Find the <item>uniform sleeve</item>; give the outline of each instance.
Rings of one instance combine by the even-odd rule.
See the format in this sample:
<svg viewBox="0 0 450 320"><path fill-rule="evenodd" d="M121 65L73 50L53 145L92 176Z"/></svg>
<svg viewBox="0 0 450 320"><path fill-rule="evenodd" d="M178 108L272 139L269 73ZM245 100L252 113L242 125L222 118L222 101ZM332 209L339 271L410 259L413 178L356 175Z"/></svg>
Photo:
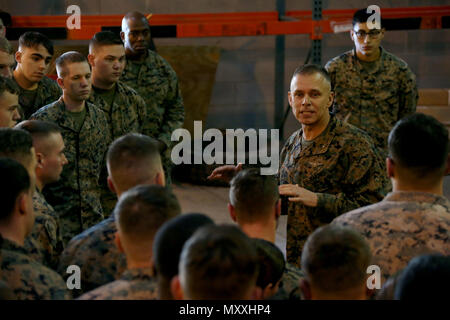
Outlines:
<svg viewBox="0 0 450 320"><path fill-rule="evenodd" d="M410 69L407 65L403 73L402 73L400 81L401 85L399 92L399 109L398 120L412 113L416 112L416 107L418 99L418 92L416 82L416 78L414 74Z"/></svg>
<svg viewBox="0 0 450 320"><path fill-rule="evenodd" d="M173 142L171 140L171 135L174 130L183 126L185 114L183 101L176 74L172 69L171 75L169 81L169 88L168 93L164 102L164 117L162 122L162 126L157 139L163 142L170 148Z"/></svg>
<svg viewBox="0 0 450 320"><path fill-rule="evenodd" d="M384 171L384 167L381 163L381 158L377 154L373 147L367 142L367 146L361 146L361 144L355 144L346 152L348 164L347 174L342 184L342 192L336 194L322 193L318 193L318 209L319 215L323 215L323 217L317 217L322 221L328 223L334 218L344 213L382 200L386 194L390 184Z"/></svg>

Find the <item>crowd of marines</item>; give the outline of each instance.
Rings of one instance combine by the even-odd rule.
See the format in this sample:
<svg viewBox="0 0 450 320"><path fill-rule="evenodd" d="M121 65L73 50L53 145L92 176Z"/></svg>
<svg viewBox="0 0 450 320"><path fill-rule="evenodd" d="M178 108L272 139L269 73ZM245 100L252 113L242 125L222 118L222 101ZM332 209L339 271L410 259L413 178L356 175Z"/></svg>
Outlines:
<svg viewBox="0 0 450 320"><path fill-rule="evenodd" d="M263 176L257 170L241 164L217 167L208 178L222 180L230 184L229 214L236 225L217 225L203 213L183 213L171 187L171 133L184 124L184 107L177 76L167 61L150 48L151 37L148 19L140 12L129 12L123 18L120 34L102 30L91 38L87 57L76 51L65 52L56 59L56 82L45 76L54 54L53 43L42 33L27 32L20 36L16 53L5 38L0 37L0 191L3 206L0 210L0 296L5 299L362 299L374 298L391 299L424 294L425 288L416 271L430 263L448 271L450 248L450 203L443 195L443 179L448 169L448 130L434 118L416 112L418 93L415 76L405 62L380 46L386 29L369 29L368 15L364 9L355 13L350 33L355 48L327 62L325 67L309 64L298 67L293 74L287 98L300 127L285 143L280 154L280 167L277 176ZM278 220L281 214L287 215L286 259L274 244ZM383 289L367 290L367 269L371 264L380 267ZM70 265L80 268L79 285L69 286L71 280ZM450 281L449 273L434 271L436 283Z"/></svg>

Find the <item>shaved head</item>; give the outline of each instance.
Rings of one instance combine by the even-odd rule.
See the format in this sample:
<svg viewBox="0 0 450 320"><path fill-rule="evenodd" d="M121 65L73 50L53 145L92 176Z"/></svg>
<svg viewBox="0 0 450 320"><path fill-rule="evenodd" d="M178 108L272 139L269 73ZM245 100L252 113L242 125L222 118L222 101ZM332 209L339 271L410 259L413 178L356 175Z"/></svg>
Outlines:
<svg viewBox="0 0 450 320"><path fill-rule="evenodd" d="M148 28L149 26L149 24L147 19L145 15L141 13L136 11L131 11L133 12L129 12L123 17L121 26L122 28L123 33L124 32L129 29L128 22L128 20L141 21L142 24L147 26Z"/></svg>

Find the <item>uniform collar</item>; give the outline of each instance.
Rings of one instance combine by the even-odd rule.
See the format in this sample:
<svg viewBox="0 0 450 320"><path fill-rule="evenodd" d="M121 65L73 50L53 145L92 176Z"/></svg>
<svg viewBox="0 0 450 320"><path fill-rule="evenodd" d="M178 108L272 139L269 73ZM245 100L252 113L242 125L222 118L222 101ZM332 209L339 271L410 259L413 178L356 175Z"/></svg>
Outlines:
<svg viewBox="0 0 450 320"><path fill-rule="evenodd" d="M17 243L10 240L2 237L1 245L1 249L3 250L7 250L16 252L21 253L26 255L28 254L25 248Z"/></svg>
<svg viewBox="0 0 450 320"><path fill-rule="evenodd" d="M66 112L68 112L65 106L65 104L63 100L63 97L59 97L61 98L56 102L54 106L57 110L57 116L55 120L58 124L60 126L64 128L68 129L72 131L77 132L76 127L77 127L75 122L73 118L67 116ZM87 121L90 116L91 111L90 109L89 102L85 100L86 116L85 120L82 126L82 129L86 130L90 130L91 124L90 126L89 121Z"/></svg>
<svg viewBox="0 0 450 320"><path fill-rule="evenodd" d="M431 193L422 192L416 191L396 191L387 194L383 201L387 201L404 202L404 201L411 202L423 202L433 204L437 204L450 207L450 201L443 196Z"/></svg>
<svg viewBox="0 0 450 320"><path fill-rule="evenodd" d="M386 51L382 48L384 47L380 46L380 55L378 59L372 62L376 65L369 71L366 71L363 67L360 61L357 56L356 52L356 48L355 48L351 51L352 63L358 72L361 72L373 74L378 72L382 67L384 65L384 61L386 57Z"/></svg>
<svg viewBox="0 0 450 320"><path fill-rule="evenodd" d="M154 279L153 267L148 267L146 268L138 268L128 269L122 274L121 279L121 280L125 280L129 281L138 279L143 280L147 280Z"/></svg>

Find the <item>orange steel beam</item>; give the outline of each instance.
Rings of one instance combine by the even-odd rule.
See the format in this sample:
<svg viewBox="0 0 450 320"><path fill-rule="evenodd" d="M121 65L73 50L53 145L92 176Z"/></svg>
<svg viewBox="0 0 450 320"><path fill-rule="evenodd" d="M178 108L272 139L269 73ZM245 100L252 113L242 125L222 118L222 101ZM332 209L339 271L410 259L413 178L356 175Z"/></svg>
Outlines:
<svg viewBox="0 0 450 320"><path fill-rule="evenodd" d="M342 10L323 10L323 20L317 21L311 20L311 11L287 11L285 17L281 22L278 17L278 12L256 12L189 14L153 14L150 20L152 26L176 26L176 36L180 38L195 37L249 36L292 34L310 34L311 39L321 39L323 33L339 32L336 26L343 26L339 31L344 31L346 25L350 24L355 9L346 9ZM381 8L383 19L421 18L420 29L431 29L442 28L442 16L450 16L450 6L436 6L432 7ZM68 30L67 39L89 39L103 27L120 26L123 15L81 15L81 30ZM65 27L68 16L12 16L12 27L17 28L46 28Z"/></svg>

